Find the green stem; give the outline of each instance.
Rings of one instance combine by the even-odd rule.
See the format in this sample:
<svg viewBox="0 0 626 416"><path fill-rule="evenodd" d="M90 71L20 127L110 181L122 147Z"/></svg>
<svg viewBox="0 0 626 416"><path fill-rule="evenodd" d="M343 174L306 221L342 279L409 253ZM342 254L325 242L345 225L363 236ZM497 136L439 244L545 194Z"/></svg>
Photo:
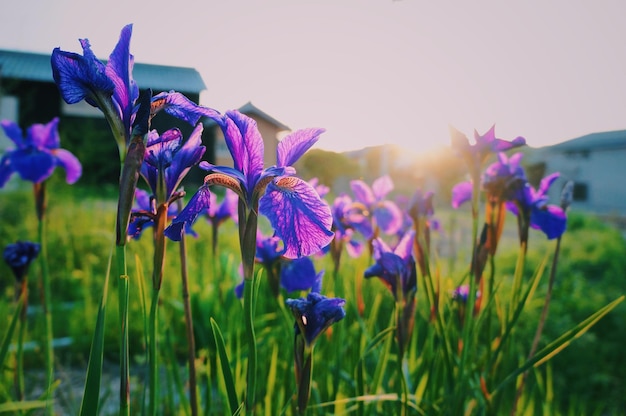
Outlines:
<svg viewBox="0 0 626 416"><path fill-rule="evenodd" d="M45 344L46 387L46 395L47 401L46 410L46 414L53 414L53 409L50 405L52 402L52 391L54 364L53 343L53 330L51 308L51 286L47 258L46 230L45 217L46 203L45 182L34 183L35 199L38 221L38 233L41 250L40 254L42 275L43 297L43 305L45 324L46 339Z"/></svg>
<svg viewBox="0 0 626 416"><path fill-rule="evenodd" d="M27 278L25 275L23 279L19 284L20 285L19 294L16 298L17 302L23 302L22 310L20 311L18 339L16 355L16 363L15 382L16 398L19 402L24 400L24 380L23 357L23 346L27 323L26 319L27 315L28 299L28 293Z"/></svg>
<svg viewBox="0 0 626 416"><path fill-rule="evenodd" d="M119 276L120 276L118 284L119 308L120 342L120 415L130 415L130 386L129 381L130 377L129 370L128 314L129 296L129 279L127 274L126 249L126 245L116 245L116 257L118 265Z"/></svg>
<svg viewBox="0 0 626 416"><path fill-rule="evenodd" d="M246 408L248 412L252 412L255 401L256 369L257 369L257 350L253 318L254 292L254 278L244 280L244 311L245 331L248 344L248 360L247 379Z"/></svg>
<svg viewBox="0 0 626 416"><path fill-rule="evenodd" d="M187 261L185 239L184 232L181 237L180 244L181 275L182 281L182 293L183 299L188 347L189 386L191 410L192 416L198 416L198 405L196 387L197 387L195 365L195 342L193 328L193 320L190 300L187 267ZM178 200L179 204L179 213L182 209L182 200Z"/></svg>
<svg viewBox="0 0 626 416"><path fill-rule="evenodd" d="M149 321L149 384L150 388L149 401L149 415L156 415L156 405L158 398L158 377L157 346L157 322L158 316L157 312L158 306L159 291L153 287Z"/></svg>

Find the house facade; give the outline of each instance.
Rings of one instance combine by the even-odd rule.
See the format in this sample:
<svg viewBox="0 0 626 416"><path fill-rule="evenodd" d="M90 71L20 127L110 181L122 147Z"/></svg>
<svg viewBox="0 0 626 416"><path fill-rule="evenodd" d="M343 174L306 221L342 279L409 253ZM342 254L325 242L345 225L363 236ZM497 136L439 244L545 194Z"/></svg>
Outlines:
<svg viewBox="0 0 626 416"><path fill-rule="evenodd" d="M537 149L529 160L535 167L539 166L545 175L555 172L560 172L560 177L553 185L550 191L550 200L558 203L563 185L570 180L574 182L574 189L572 209L584 211L603 215L626 216L626 187L623 181L626 180L626 130L619 130L589 134L551 146Z"/></svg>

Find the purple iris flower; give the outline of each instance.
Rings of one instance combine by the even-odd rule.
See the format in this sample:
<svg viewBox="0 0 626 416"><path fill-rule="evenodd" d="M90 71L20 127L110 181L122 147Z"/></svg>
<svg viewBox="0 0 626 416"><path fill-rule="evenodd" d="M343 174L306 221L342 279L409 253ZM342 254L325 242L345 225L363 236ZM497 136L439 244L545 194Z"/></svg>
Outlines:
<svg viewBox="0 0 626 416"><path fill-rule="evenodd" d="M105 65L93 53L88 39L79 39L84 55L63 51L57 47L52 51L51 62L53 77L63 98L69 104L77 103L83 100L102 111L110 125L119 147L122 151L128 146L138 107L139 90L132 76L134 58L130 51L130 43L132 32L132 23L122 29L119 40ZM151 98L150 118L162 109L169 114L194 126L201 116L217 117L219 113L214 110L197 105L179 93L171 91L161 93Z"/></svg>
<svg viewBox="0 0 626 416"><path fill-rule="evenodd" d="M374 256L376 263L364 271L364 278L379 277L382 281L390 290L397 301L407 298L411 298L417 290L417 279L416 264L412 253L414 237L415 235L414 231L410 231L405 234L393 251L382 239L378 238L373 240Z"/></svg>
<svg viewBox="0 0 626 416"><path fill-rule="evenodd" d="M313 187L305 181L294 176L295 170L292 166L318 139L324 129L306 129L296 131L286 136L277 145L277 164L266 169L263 168L264 144L255 121L237 111L229 111L222 117L217 119L234 162L234 167L216 166L203 162L200 166L210 172L205 179L204 184L165 233L175 240L181 224L192 219L207 206L204 200L208 200L209 186L215 184L229 188L239 195L240 201L249 212L260 212L268 218L277 235L285 244L285 257L294 258L314 254L329 243L334 235L331 231L332 217L328 204L321 199ZM249 233L257 231L248 229Z"/></svg>
<svg viewBox="0 0 626 416"><path fill-rule="evenodd" d="M33 260L35 260L39 253L40 249L40 244L27 241L20 241L6 246L3 253L3 257L8 266L11 268L17 281L22 282L27 273L29 267Z"/></svg>
<svg viewBox="0 0 626 416"><path fill-rule="evenodd" d="M290 308L296 320L296 335L300 334L304 334L304 338L308 346L312 346L319 335L334 323L339 321L345 317L345 309L344 311L345 300L340 298L328 298L316 292L310 292L306 298L292 299L287 299L286 303Z"/></svg>
<svg viewBox="0 0 626 416"><path fill-rule="evenodd" d="M464 284L459 286L453 291L452 296L453 300L463 303L466 303L469 295L469 286L468 284ZM481 295L479 290L477 290L476 293L476 299L480 298Z"/></svg>
<svg viewBox="0 0 626 416"><path fill-rule="evenodd" d="M182 132L175 128L167 131L160 136L156 130L149 131L144 161L140 171L157 200L157 204L167 202L172 196L191 167L199 163L206 150L202 143L203 125L199 123L186 141L183 142Z"/></svg>
<svg viewBox="0 0 626 416"><path fill-rule="evenodd" d="M498 155L498 161L488 166L482 176L482 187L486 192L490 198L494 198L499 201L513 200L517 199L527 180L524 169L521 165L522 153L516 153L509 157L504 153L500 152Z"/></svg>
<svg viewBox="0 0 626 416"><path fill-rule="evenodd" d="M511 200L516 199L527 180L523 167L521 165L522 153L515 153L509 158L505 153L501 152L497 154L498 160L487 167L481 178L481 188L486 191L489 196L498 200ZM455 185L452 190L452 205L455 209L472 199L473 186L471 181L466 181Z"/></svg>
<svg viewBox="0 0 626 416"><path fill-rule="evenodd" d="M393 182L388 175L384 175L373 182L371 187L362 180L354 180L349 183L356 199L355 200L365 205L368 209L375 226L387 234L394 234L401 228L403 220L402 212L394 202L386 199L387 194L393 190L394 186ZM369 235L364 234L367 239L374 237L373 233Z"/></svg>
<svg viewBox="0 0 626 416"><path fill-rule="evenodd" d="M60 148L60 139L58 131L59 118L57 117L46 124L33 124L28 129L25 138L21 129L16 123L4 119L0 123L7 137L12 140L16 148L5 153L0 160L0 188L5 185L12 173L17 172L22 179L39 184L51 176L56 166L60 166L66 170L66 182L73 185L82 175L82 167L79 161L71 152Z"/></svg>
<svg viewBox="0 0 626 416"><path fill-rule="evenodd" d="M527 215L531 227L542 231L546 235L548 239L552 239L560 237L566 229L567 217L563 208L556 205L548 204L548 198L547 193L551 185L561 175L558 173L554 173L541 180L539 188L536 191L530 184L526 183L519 195L518 199L507 203L507 208L517 215Z"/></svg>
<svg viewBox="0 0 626 416"><path fill-rule="evenodd" d="M364 247L364 243L356 238L355 230L359 230L369 225L369 220L359 209L355 207L351 198L347 194L343 194L335 198L332 206L333 224L335 235L334 242L342 242L350 256L355 258L360 256ZM364 222L368 225L363 226Z"/></svg>
<svg viewBox="0 0 626 416"><path fill-rule="evenodd" d="M489 154L499 152L503 152L526 144L525 138L519 136L510 141L495 137L495 124L486 133L481 136L475 129L474 134L475 143L472 145L466 135L452 127L450 127L452 146L461 156L465 158L471 171L479 171L483 163Z"/></svg>
<svg viewBox="0 0 626 416"><path fill-rule="evenodd" d="M323 198L329 193L330 189L329 187L323 184L320 184L318 178L313 178L309 180L309 184L314 187L314 188L318 193L321 198Z"/></svg>
<svg viewBox="0 0 626 416"><path fill-rule="evenodd" d="M130 53L130 42L133 26L129 24L122 29L119 40L105 65L94 55L88 39L79 39L84 55L63 51L57 47L52 51L51 60L53 76L64 100L70 105L84 100L89 104L100 109L105 115L112 129L117 140L125 139L127 146L134 115L134 108L135 102L139 96L139 90L132 76L134 57Z"/></svg>

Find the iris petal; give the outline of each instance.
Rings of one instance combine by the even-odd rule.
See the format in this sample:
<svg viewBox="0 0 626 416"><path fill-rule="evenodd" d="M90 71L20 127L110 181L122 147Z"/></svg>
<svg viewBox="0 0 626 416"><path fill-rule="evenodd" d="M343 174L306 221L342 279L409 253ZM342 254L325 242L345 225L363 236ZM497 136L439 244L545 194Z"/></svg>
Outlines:
<svg viewBox="0 0 626 416"><path fill-rule="evenodd" d="M353 180L350 182L350 186L355 196L356 200L368 206L375 202L375 198L374 194L372 190L367 183L361 180Z"/></svg>
<svg viewBox="0 0 626 416"><path fill-rule="evenodd" d="M53 50L51 58L53 77L59 89L64 100L69 104L73 104L85 99L91 106L98 107L94 99L97 92L101 92L110 97L113 93L115 89L115 85L105 73L105 66L92 54L88 40L82 40L85 57L75 53L61 51L59 47Z"/></svg>
<svg viewBox="0 0 626 416"><path fill-rule="evenodd" d="M48 124L33 124L28 130L27 142L28 141L37 148L55 149L60 146L60 139L58 129L59 118L55 117Z"/></svg>
<svg viewBox="0 0 626 416"><path fill-rule="evenodd" d="M14 142L17 148L23 148L26 144L24 141L23 134L21 128L15 123L11 121L7 120L2 120L0 123L4 131L6 136Z"/></svg>
<svg viewBox="0 0 626 416"><path fill-rule="evenodd" d="M79 179L82 174L82 166L79 160L70 152L64 149L56 149L51 152L56 157L56 164L64 168L66 172L66 182L69 184L73 184Z"/></svg>
<svg viewBox="0 0 626 416"><path fill-rule="evenodd" d="M185 207L165 230L164 234L173 241L180 241L184 227L192 224L200 213L205 209L207 209L210 203L210 192L209 187L205 185L200 187Z"/></svg>
<svg viewBox="0 0 626 416"><path fill-rule="evenodd" d="M19 149L11 153L11 165L16 172L25 180L35 183L39 183L46 179L52 174L56 164L54 158L51 153L42 151L30 151Z"/></svg>
<svg viewBox="0 0 626 416"><path fill-rule="evenodd" d="M332 216L328 204L321 200L315 190L307 182L295 177L284 177L271 182L268 186L265 195L259 200L259 211L267 216L276 232L285 244L286 251L284 255L288 258L295 258L315 254L332 240L334 233L330 231Z"/></svg>
<svg viewBox="0 0 626 416"><path fill-rule="evenodd" d="M452 190L452 207L456 209L466 202L471 200L473 191L473 185L471 181L465 181L467 182L462 182L454 186Z"/></svg>
<svg viewBox="0 0 626 416"><path fill-rule="evenodd" d="M152 105L151 111L152 115L161 110L181 120L185 121L191 125L196 125L201 117L204 116L218 120L220 116L219 112L210 108L198 105L179 92L171 91L169 92L161 92L152 98Z"/></svg>
<svg viewBox="0 0 626 416"><path fill-rule="evenodd" d="M403 221L403 216L401 211L396 204L392 201L385 200L378 204L374 210L374 216L376 220L376 223L383 232L387 234L395 234L402 227Z"/></svg>
<svg viewBox="0 0 626 416"><path fill-rule="evenodd" d="M311 259L307 257L303 257L285 263L281 268L281 285L285 288L287 292L291 292L301 290L308 290L315 284L317 277L314 265Z"/></svg>
<svg viewBox="0 0 626 416"><path fill-rule="evenodd" d="M132 33L132 23L122 29L119 40L111 54L107 63L106 69L106 73L115 86L113 93L113 97L119 108L126 131L130 131L131 124L131 120L134 104L140 94L138 88L132 77L134 59L130 52L130 40Z"/></svg>
<svg viewBox="0 0 626 416"><path fill-rule="evenodd" d="M394 186L393 182L387 174L376 179L372 184L372 191L374 195L377 200L382 200L387 194L393 190Z"/></svg>
<svg viewBox="0 0 626 416"><path fill-rule="evenodd" d="M7 155L3 155L0 159L0 188L4 186L14 171L11 165L10 159Z"/></svg>
<svg viewBox="0 0 626 416"><path fill-rule="evenodd" d="M531 226L536 229L539 229L546 234L548 239L553 239L561 236L564 232L566 228L566 224L567 220L565 212L559 207L555 205L548 205L542 209L534 207L531 212Z"/></svg>
<svg viewBox="0 0 626 416"><path fill-rule="evenodd" d="M318 128L309 128L307 129L298 130L284 137L277 145L277 166L291 166L314 144L318 141L319 137L325 130Z"/></svg>

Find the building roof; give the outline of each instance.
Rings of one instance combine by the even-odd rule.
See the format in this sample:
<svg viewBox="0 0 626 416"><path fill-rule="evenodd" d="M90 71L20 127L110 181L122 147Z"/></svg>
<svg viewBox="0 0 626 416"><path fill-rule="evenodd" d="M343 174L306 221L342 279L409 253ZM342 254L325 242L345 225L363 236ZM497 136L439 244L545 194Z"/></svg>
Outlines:
<svg viewBox="0 0 626 416"><path fill-rule="evenodd" d="M166 90L174 90L189 93L199 93L207 88L200 74L194 68L136 63L133 68L133 76L139 88L150 88L158 92ZM53 82L52 71L50 61L50 54L42 54L27 52L7 50L0 50L0 78L10 78L30 81Z"/></svg>
<svg viewBox="0 0 626 416"><path fill-rule="evenodd" d="M626 148L626 130L619 130L613 131L592 133L554 145L543 148L550 152L588 151L599 150L609 150L613 149Z"/></svg>
<svg viewBox="0 0 626 416"><path fill-rule="evenodd" d="M291 130L289 127L266 113L257 107L249 101L245 104L237 109L241 113L251 117L255 116L262 119L275 126L280 131ZM211 126L216 124L212 119L206 119L204 123L205 126Z"/></svg>

